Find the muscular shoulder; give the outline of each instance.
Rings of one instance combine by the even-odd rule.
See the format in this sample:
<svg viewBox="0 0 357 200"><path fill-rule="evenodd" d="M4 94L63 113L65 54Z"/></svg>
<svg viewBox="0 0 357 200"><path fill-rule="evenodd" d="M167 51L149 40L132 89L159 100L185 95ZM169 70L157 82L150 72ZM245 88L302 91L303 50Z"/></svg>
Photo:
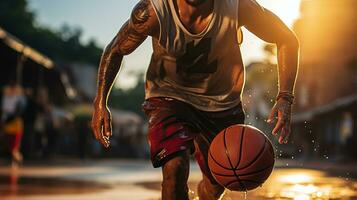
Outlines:
<svg viewBox="0 0 357 200"><path fill-rule="evenodd" d="M136 5L132 11L130 21L130 25L138 32L144 34L150 35L154 35L156 30L159 26L159 23L157 17L150 1L152 0L140 0Z"/></svg>
<svg viewBox="0 0 357 200"><path fill-rule="evenodd" d="M245 24L247 20L254 18L255 16L259 16L264 14L265 13L265 9L255 0L239 0L239 18L241 22L241 23Z"/></svg>
<svg viewBox="0 0 357 200"><path fill-rule="evenodd" d="M260 6L258 2L255 0L239 0L239 5L243 7L243 8L248 7Z"/></svg>

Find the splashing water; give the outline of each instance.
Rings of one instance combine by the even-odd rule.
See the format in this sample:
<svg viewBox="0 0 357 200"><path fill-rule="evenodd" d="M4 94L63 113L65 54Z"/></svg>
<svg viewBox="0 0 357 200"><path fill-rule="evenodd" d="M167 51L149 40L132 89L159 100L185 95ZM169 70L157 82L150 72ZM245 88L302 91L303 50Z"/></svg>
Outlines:
<svg viewBox="0 0 357 200"><path fill-rule="evenodd" d="M192 200L199 200L198 194L197 194L192 190L190 188L189 193L189 199Z"/></svg>

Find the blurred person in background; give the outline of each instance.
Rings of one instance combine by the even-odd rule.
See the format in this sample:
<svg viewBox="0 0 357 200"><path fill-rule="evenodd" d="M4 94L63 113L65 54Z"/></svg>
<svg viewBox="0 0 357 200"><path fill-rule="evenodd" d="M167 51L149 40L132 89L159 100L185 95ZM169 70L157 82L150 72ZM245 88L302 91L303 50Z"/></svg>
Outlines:
<svg viewBox="0 0 357 200"><path fill-rule="evenodd" d="M56 153L58 141L58 123L56 123L54 111L54 106L50 100L48 93L48 90L44 87L39 87L36 97L36 103L38 107L37 112L36 119L34 123L34 130L36 134L37 150L39 150L37 153L44 158L50 158Z"/></svg>
<svg viewBox="0 0 357 200"><path fill-rule="evenodd" d="M44 123L45 127L44 131L44 135L43 142L44 140L43 147L43 156L46 158L50 158L56 153L57 145L58 134L57 129L55 122L54 115L54 109L53 104L49 103L45 105L43 105Z"/></svg>
<svg viewBox="0 0 357 200"><path fill-rule="evenodd" d="M2 93L1 110L1 116L2 130L4 133L8 143L9 151L11 153L12 161L12 165L17 165L22 163L22 155L20 151L21 141L24 129L23 121L22 116L23 109L25 105L25 97L21 86L17 85L15 81L10 81L8 85L4 86Z"/></svg>

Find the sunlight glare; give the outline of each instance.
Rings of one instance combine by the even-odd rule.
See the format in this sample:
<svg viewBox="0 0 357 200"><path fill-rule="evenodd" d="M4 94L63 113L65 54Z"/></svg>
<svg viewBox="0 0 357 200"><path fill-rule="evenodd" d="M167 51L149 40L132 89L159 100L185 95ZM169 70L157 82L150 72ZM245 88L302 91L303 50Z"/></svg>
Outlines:
<svg viewBox="0 0 357 200"><path fill-rule="evenodd" d="M313 178L313 177L307 174L300 173L302 174L290 174L282 176L280 179L281 182L289 183L293 184L304 183L311 182Z"/></svg>

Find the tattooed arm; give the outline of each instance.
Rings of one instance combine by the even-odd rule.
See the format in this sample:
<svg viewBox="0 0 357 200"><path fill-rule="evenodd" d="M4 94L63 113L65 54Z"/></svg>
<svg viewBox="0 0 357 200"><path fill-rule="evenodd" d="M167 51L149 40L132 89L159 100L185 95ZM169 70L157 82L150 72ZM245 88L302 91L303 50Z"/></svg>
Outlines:
<svg viewBox="0 0 357 200"><path fill-rule="evenodd" d="M94 103L94 111L91 124L95 137L104 147L109 147L109 138L112 134L111 123L111 115L107 105L108 97L115 79L118 73L124 56L129 54L135 50L148 36L156 35L156 31L158 26L158 22L156 16L149 0L141 0L135 7L132 12L131 17L122 27L115 37L105 49L100 62L97 85L97 94Z"/></svg>

